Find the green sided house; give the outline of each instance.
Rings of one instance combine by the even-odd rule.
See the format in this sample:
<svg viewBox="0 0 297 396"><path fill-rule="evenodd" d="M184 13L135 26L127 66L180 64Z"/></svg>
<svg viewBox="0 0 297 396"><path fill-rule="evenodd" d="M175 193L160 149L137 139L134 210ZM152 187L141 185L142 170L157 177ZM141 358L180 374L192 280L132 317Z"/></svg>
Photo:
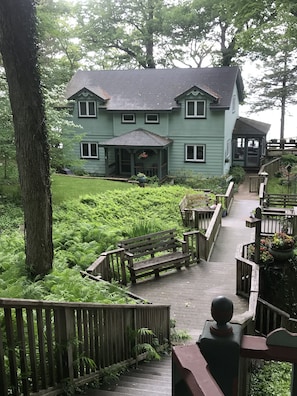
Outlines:
<svg viewBox="0 0 297 396"><path fill-rule="evenodd" d="M83 165L88 173L100 176L128 178L141 172L149 176L157 175L160 180L181 171L190 171L208 176L220 176L228 173L233 160L237 160L239 165L244 166L247 158L246 146L252 138L258 149L256 158L253 162L253 167L259 167L265 144L266 133L256 130L255 136L242 137L240 130L246 126L239 116L239 105L243 98L243 84L239 67L220 67L216 68L192 68L123 70L78 71L67 85L66 96L72 106L73 121L82 126L83 139L76 148L77 156L84 160ZM244 154L238 157L238 143ZM237 135L232 137L235 129Z"/></svg>

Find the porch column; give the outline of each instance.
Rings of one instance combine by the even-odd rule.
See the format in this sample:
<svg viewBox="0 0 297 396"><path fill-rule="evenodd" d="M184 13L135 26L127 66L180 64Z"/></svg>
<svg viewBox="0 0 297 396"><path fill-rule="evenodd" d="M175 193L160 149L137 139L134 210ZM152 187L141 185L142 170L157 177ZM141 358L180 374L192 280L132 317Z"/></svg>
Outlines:
<svg viewBox="0 0 297 396"><path fill-rule="evenodd" d="M108 152L108 148L106 147L104 147L104 151L105 165L105 176L109 177L107 176L109 176L109 165Z"/></svg>
<svg viewBox="0 0 297 396"><path fill-rule="evenodd" d="M134 158L135 150L130 150L130 161L131 171L131 175L132 177L135 173L135 162Z"/></svg>
<svg viewBox="0 0 297 396"><path fill-rule="evenodd" d="M162 149L158 149L157 151L158 159L158 177L160 181L162 178Z"/></svg>

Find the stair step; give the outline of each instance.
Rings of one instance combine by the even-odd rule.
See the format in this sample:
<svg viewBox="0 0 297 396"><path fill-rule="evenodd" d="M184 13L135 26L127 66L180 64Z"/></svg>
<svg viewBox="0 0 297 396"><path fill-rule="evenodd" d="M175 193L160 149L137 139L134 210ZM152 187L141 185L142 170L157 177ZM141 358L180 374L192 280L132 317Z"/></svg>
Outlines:
<svg viewBox="0 0 297 396"><path fill-rule="evenodd" d="M114 389L107 390L95 389L91 389L87 391L87 396L112 396L113 393L116 396L171 396L172 392L171 380L172 376L171 367L171 357L167 356L159 361L147 362L140 363L136 369L132 369L120 377L118 383Z"/></svg>

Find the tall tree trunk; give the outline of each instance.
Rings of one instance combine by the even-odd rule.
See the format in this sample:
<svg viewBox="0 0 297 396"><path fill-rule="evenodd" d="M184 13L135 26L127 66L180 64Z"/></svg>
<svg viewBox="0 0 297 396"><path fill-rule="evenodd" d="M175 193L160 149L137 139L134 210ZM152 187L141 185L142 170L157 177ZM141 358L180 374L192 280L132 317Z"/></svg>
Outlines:
<svg viewBox="0 0 297 396"><path fill-rule="evenodd" d="M41 92L36 43L36 20L33 0L0 0L0 49L2 56L9 88L10 101L12 110L15 134L17 160L24 211L26 255L26 266L32 278L49 273L52 267L53 255L52 230L52 211L50 185L49 158L49 149L47 141L47 132L45 122L45 113L43 97Z"/></svg>
<svg viewBox="0 0 297 396"><path fill-rule="evenodd" d="M286 110L287 92L287 76L288 70L287 59L287 55L285 52L284 63L284 73L282 81L282 86L281 105L281 112L280 131L280 139L284 139L285 119Z"/></svg>
<svg viewBox="0 0 297 396"><path fill-rule="evenodd" d="M147 33L145 41L146 53L146 67L149 68L155 68L156 66L154 58L154 30L153 25L154 21L155 5L150 1L149 0L148 7L148 14L147 29Z"/></svg>

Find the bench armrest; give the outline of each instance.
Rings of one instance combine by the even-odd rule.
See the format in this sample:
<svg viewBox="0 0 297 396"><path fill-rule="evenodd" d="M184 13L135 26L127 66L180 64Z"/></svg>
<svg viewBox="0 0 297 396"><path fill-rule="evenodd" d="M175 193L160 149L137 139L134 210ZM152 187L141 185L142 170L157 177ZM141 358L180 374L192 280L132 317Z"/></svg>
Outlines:
<svg viewBox="0 0 297 396"><path fill-rule="evenodd" d="M126 252L125 250L124 254L129 258L133 258L134 256L134 254L130 252Z"/></svg>

